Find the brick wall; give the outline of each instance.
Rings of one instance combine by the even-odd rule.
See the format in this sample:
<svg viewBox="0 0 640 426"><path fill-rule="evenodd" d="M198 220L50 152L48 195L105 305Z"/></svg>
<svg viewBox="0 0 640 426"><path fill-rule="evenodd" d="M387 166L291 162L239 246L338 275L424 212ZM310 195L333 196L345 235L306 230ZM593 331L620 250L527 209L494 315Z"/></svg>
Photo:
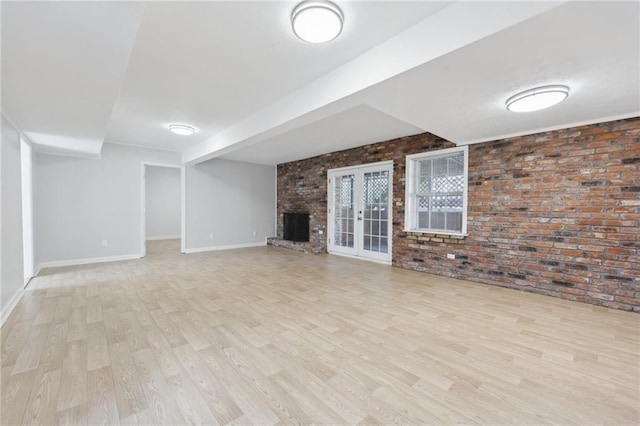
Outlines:
<svg viewBox="0 0 640 426"><path fill-rule="evenodd" d="M278 236L283 237L283 212L310 212L310 243L314 246L322 246L326 252L327 198L327 170L331 169L394 159L394 197L404 199L404 181L405 155L413 153L418 153L430 150L448 148L456 145L430 134L426 133L420 135L402 138L386 142L372 144L357 148L323 155L295 162L277 165L277 190ZM318 230L324 231L321 235Z"/></svg>
<svg viewBox="0 0 640 426"><path fill-rule="evenodd" d="M640 117L472 145L469 151L468 234L464 239L453 239L443 236L403 232L404 211L402 206L394 206L393 265L400 267L528 291L620 309L640 311ZM394 160L393 202L404 201L405 155L450 147L452 143L426 133L328 154L278 166L278 233L282 236L282 213L286 211L308 211L311 215L311 242L326 246L326 232L319 234L320 229L327 231L326 173L328 169L388 160ZM447 260L446 253L456 254L456 260Z"/></svg>

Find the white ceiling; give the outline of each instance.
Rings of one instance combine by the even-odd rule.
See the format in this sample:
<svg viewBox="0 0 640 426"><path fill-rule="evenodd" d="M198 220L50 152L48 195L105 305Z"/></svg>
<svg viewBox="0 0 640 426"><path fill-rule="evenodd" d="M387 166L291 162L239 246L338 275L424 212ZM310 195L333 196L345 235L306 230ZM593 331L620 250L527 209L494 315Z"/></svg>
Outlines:
<svg viewBox="0 0 640 426"><path fill-rule="evenodd" d="M371 106L458 144L467 144L525 134L545 129L564 128L577 124L597 122L612 118L635 116L640 114L640 19L638 2L614 3L585 2L567 4L467 46L370 88L363 98ZM565 102L548 109L531 113L512 113L505 108L505 101L512 95L530 88L551 84L564 84L571 88L570 95Z"/></svg>
<svg viewBox="0 0 640 426"><path fill-rule="evenodd" d="M640 115L640 2L515 2L337 1L345 13L345 28L339 39L324 45L303 44L291 33L289 17L296 1L264 2L18 2L2 1L2 112L35 143L39 151L97 156L104 141L181 151L185 162L194 163L217 157L267 164L275 164L429 130L460 145L614 118ZM572 87L568 100L548 110L527 114L513 114L504 109L504 100L517 91L552 82ZM170 134L165 126L174 121L194 125L199 132L187 138Z"/></svg>
<svg viewBox="0 0 640 426"><path fill-rule="evenodd" d="M388 140L394 138L398 135L410 135L422 133L421 129L404 122L366 105L360 105L343 112L315 121L308 125L297 128L260 143L236 150L223 156L228 159L268 165L273 165L331 152L362 146L373 141Z"/></svg>
<svg viewBox="0 0 640 426"><path fill-rule="evenodd" d="M319 77L444 7L447 3L406 2L346 3L343 8L349 23L341 37L331 44L315 45L299 42L290 29L289 18L292 6L291 2L158 2L147 4L139 29L121 94L115 106L107 135L108 140L180 150L215 134ZM198 127L198 133L187 140L174 136L165 129L170 122L186 122Z"/></svg>
<svg viewBox="0 0 640 426"><path fill-rule="evenodd" d="M70 153L99 156L112 108L117 99L135 38L135 34L143 9L142 3L36 2L4 2L0 4L2 14L1 29L1 42L2 112L18 125L40 151Z"/></svg>

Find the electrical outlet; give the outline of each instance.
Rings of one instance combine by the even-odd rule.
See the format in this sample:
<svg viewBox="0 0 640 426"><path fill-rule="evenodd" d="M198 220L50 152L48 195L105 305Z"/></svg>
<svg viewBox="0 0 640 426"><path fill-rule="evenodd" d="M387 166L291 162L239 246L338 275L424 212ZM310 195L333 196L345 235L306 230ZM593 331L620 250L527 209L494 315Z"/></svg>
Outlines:
<svg viewBox="0 0 640 426"><path fill-rule="evenodd" d="M209 235L209 239L213 239L213 233L210 233Z"/></svg>
<svg viewBox="0 0 640 426"><path fill-rule="evenodd" d="M253 237L256 237L257 233L256 231L253 231L253 235L252 233Z"/></svg>
<svg viewBox="0 0 640 426"><path fill-rule="evenodd" d="M447 254L447 259L455 259L455 254Z"/></svg>
<svg viewBox="0 0 640 426"><path fill-rule="evenodd" d="M106 240L102 240L102 247L107 247L108 245L108 241Z"/></svg>

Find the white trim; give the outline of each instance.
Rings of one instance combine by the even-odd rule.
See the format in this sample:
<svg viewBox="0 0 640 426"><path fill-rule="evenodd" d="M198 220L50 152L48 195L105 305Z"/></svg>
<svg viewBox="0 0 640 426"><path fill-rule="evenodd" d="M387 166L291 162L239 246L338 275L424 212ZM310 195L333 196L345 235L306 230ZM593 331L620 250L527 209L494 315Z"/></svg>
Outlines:
<svg viewBox="0 0 640 426"><path fill-rule="evenodd" d="M15 121L5 112L7 111L0 111L0 115L4 117L9 124L17 131L20 137L24 139L29 143L31 144L33 149L34 144L20 129L20 127L16 125Z"/></svg>
<svg viewBox="0 0 640 426"><path fill-rule="evenodd" d="M409 229L403 228L403 232L408 233L432 234L435 235L446 235L451 236L464 237L468 236L468 232L463 234L450 231L440 230L421 230Z"/></svg>
<svg viewBox="0 0 640 426"><path fill-rule="evenodd" d="M226 250L232 249L247 248L253 247L266 246L266 238L264 242L254 243L236 244L232 245L212 246L208 247L194 248L186 249L186 254L211 251Z"/></svg>
<svg viewBox="0 0 640 426"><path fill-rule="evenodd" d="M146 166L144 160L141 164L140 185L140 258L144 258L146 255Z"/></svg>
<svg viewBox="0 0 640 426"><path fill-rule="evenodd" d="M172 236L164 236L152 237L148 237L147 236L146 241L157 241L162 240L179 239L181 238L180 235L174 235Z"/></svg>
<svg viewBox="0 0 640 426"><path fill-rule="evenodd" d="M58 156L82 159L95 160L101 160L102 156L101 152L96 155L81 152L77 151L48 151L47 149L52 147L44 145L39 145L36 143L32 143L32 147L35 152L42 155L47 155ZM58 149L63 149L62 147Z"/></svg>
<svg viewBox="0 0 640 426"><path fill-rule="evenodd" d="M392 261L388 260L384 260L366 257L356 256L358 255L352 255L344 253L328 251L329 254L336 255L353 259L366 261L369 262L386 265L388 266L392 264Z"/></svg>
<svg viewBox="0 0 640 426"><path fill-rule="evenodd" d="M29 281L34 275L34 237L33 182L33 157L34 157L32 145L28 140L20 136L21 179L22 217L23 265L24 288L26 287Z"/></svg>
<svg viewBox="0 0 640 426"><path fill-rule="evenodd" d="M20 288L13 296L10 300L8 304L5 306L0 315L0 326L2 326L9 317L21 299L25 291L24 288Z"/></svg>
<svg viewBox="0 0 640 426"><path fill-rule="evenodd" d="M181 165L180 169L181 179L181 231L180 235L181 245L181 253L186 253L186 201L186 191L187 187L186 180L186 169L184 165Z"/></svg>
<svg viewBox="0 0 640 426"><path fill-rule="evenodd" d="M161 163L145 161L141 161L140 188L140 223L141 227L140 232L140 253L139 257L142 258L146 256L146 177L146 166L180 169L181 173L181 232L180 236L181 242L181 252L185 254L186 217L186 190L186 184L185 180L186 174L183 165L175 164Z"/></svg>
<svg viewBox="0 0 640 426"><path fill-rule="evenodd" d="M114 256L102 257L79 259L46 262L42 262L38 265L37 270L38 274L42 269L56 267L72 266L89 264L110 262L119 261L129 260L140 259L140 254L130 254L128 255Z"/></svg>
<svg viewBox="0 0 640 426"><path fill-rule="evenodd" d="M640 111L635 111L635 112L588 120L574 122L566 124L561 124L554 126L539 128L522 132L509 133L495 136L488 138L473 139L466 141L454 143L459 146L464 146L489 142L500 141L504 139L510 139L516 137L520 137L531 136L552 131L565 130L590 125L607 123L612 121L623 120L640 116Z"/></svg>
<svg viewBox="0 0 640 426"><path fill-rule="evenodd" d="M359 204L357 200L359 194L357 185L358 175L358 166L347 168L343 167L339 169L331 169L327 170L327 232L326 241L327 252L331 254L337 254L339 253L356 257L358 253L358 240L359 232L356 232L356 217L353 218L353 237L354 239L352 247L342 246L335 245L335 217L336 212L335 201L335 179L342 176L353 175L353 192L356 199L352 200L352 205L354 212L354 216Z"/></svg>
<svg viewBox="0 0 640 426"><path fill-rule="evenodd" d="M468 185L468 146L464 145L446 149L429 151L405 156L405 199L404 232L409 232L439 234L448 235L463 236L467 235ZM464 176L463 203L462 214L462 228L461 232L454 232L445 230L412 228L414 219L411 217L414 210L413 206L416 198L410 195L414 192L415 182L415 161L422 158L431 158L450 155L448 154L464 152L464 168L463 172Z"/></svg>
<svg viewBox="0 0 640 426"><path fill-rule="evenodd" d="M413 160L417 158L426 157L434 157L447 155L453 153L462 151L466 149L465 153L468 152L468 148L461 146L458 146L450 148L436 150L426 151L425 152L408 155L406 156L406 160Z"/></svg>
<svg viewBox="0 0 640 426"><path fill-rule="evenodd" d="M161 147L149 146L118 141L110 140L106 140L102 143L113 144L128 147L146 149L176 153L181 153L183 150L178 150L167 148Z"/></svg>
<svg viewBox="0 0 640 426"><path fill-rule="evenodd" d="M155 162L143 161L142 162L145 166L162 167L170 168L179 169L182 167L180 164L160 163Z"/></svg>
<svg viewBox="0 0 640 426"><path fill-rule="evenodd" d="M278 168L277 164L274 168L275 170L274 176L275 182L274 188L275 186L274 193L275 201L274 205L275 209L274 216L274 232L277 237L278 233L278 181L278 173L277 166Z"/></svg>
<svg viewBox="0 0 640 426"><path fill-rule="evenodd" d="M362 164L337 168L329 169L327 170L327 174L329 174L329 172L338 172L347 170L351 169L355 169L364 167L377 166L381 166L391 164L393 164L393 160L385 160L387 161L382 161L378 162Z"/></svg>
<svg viewBox="0 0 640 426"><path fill-rule="evenodd" d="M331 254L341 254L349 257L364 258L380 263L390 265L393 252L393 178L394 160L388 160L374 163L362 164L358 165L327 170L327 252ZM364 227L364 221L354 219L354 247L344 247L335 245L335 243L331 243L330 239L335 236L334 221L335 207L333 204L335 200L334 187L334 179L339 176L350 174L354 175L354 194L356 194L356 200L354 200L354 209L361 209L361 199L364 174L370 171L382 171L387 170L389 174L389 194L388 243L388 252L384 253L373 252L364 249L363 245Z"/></svg>
<svg viewBox="0 0 640 426"><path fill-rule="evenodd" d="M387 237L388 243L388 251L384 254L380 252L368 252L367 258L372 259L377 259L379 264L380 263L391 265L393 253L393 222L394 216L393 207L394 185L394 161L390 161L385 164L375 164L372 168L379 166L388 166L389 180L388 223L388 233ZM368 171L366 170L361 170L362 176ZM364 227L364 221L362 221L360 226ZM363 244L362 239L359 244ZM361 184L365 183L362 179ZM365 169L370 167L366 165ZM364 235L364 230L361 234ZM362 251L366 253L366 250Z"/></svg>

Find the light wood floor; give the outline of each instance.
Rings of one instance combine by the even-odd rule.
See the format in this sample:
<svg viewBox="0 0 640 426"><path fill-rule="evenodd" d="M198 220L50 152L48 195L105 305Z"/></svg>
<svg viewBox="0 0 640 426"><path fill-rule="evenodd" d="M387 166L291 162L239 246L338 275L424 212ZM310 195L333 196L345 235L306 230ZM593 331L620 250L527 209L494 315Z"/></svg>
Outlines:
<svg viewBox="0 0 640 426"><path fill-rule="evenodd" d="M151 242L144 260L49 269L33 280L21 302L2 328L2 425L23 424L356 424L639 424L640 315L440 277L328 255L308 255L277 248L258 248L180 255L178 242Z"/></svg>

